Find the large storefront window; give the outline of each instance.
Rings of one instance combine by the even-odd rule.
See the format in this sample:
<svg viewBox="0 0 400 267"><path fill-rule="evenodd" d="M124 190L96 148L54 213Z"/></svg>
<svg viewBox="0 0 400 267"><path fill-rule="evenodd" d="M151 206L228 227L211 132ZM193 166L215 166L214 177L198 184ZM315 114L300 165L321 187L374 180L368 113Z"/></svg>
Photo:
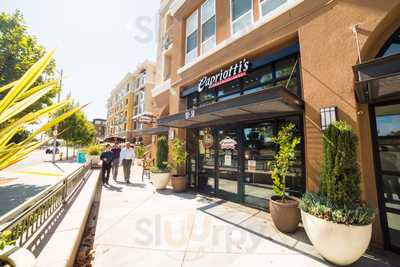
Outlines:
<svg viewBox="0 0 400 267"><path fill-rule="evenodd" d="M260 122L239 125L221 126L213 128L189 129L188 144L198 144L198 149L193 148L189 150L190 165L194 171L197 165L198 172L193 171L190 173L191 181L198 181L197 189L201 192L215 194L222 198L245 203L265 209L267 200L273 194L271 174L268 163L273 159L278 148L272 141L272 137L276 135L280 127L290 122L296 125L296 135L302 137L302 122L300 116L291 116L291 117L272 119ZM288 191L291 195L300 196L304 193L305 187L303 151L303 145L298 145L297 161L293 163L287 182Z"/></svg>
<svg viewBox="0 0 400 267"><path fill-rule="evenodd" d="M187 108L193 108L203 106L222 101L227 100L244 95L268 89L269 88L280 85L292 93L298 96L301 96L301 91L299 71L299 59L298 54L266 65L256 69L249 70L246 76L213 88L204 90L200 93L196 92L192 93L187 99Z"/></svg>
<svg viewBox="0 0 400 267"><path fill-rule="evenodd" d="M375 107L376 122L377 128L377 138L380 162L380 166L379 170L383 189L383 193L389 236L391 245L400 249L400 104L394 104Z"/></svg>

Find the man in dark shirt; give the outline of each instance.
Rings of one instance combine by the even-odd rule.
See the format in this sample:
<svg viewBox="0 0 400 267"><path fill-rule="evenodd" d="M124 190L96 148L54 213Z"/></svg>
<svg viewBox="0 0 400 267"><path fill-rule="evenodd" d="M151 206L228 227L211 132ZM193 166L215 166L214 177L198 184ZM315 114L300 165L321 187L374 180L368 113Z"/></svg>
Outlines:
<svg viewBox="0 0 400 267"><path fill-rule="evenodd" d="M111 151L111 147L108 143L106 146L106 151L101 154L100 158L102 162L102 169L101 173L102 177L103 185L109 185L109 180L111 168L113 160L114 157L112 152Z"/></svg>
<svg viewBox="0 0 400 267"><path fill-rule="evenodd" d="M111 151L113 154L112 171L114 181L117 181L118 173L120 162L120 157L121 149L118 143L115 143Z"/></svg>

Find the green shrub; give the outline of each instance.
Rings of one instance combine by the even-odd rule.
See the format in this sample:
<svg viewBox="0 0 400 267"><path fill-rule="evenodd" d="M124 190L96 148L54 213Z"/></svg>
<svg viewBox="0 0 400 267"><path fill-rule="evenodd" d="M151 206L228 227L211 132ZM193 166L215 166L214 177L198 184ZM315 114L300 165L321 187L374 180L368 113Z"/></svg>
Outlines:
<svg viewBox="0 0 400 267"><path fill-rule="evenodd" d="M351 127L345 122L340 121L332 124L325 132L323 136L323 161L321 167L321 178L320 191L318 194L308 193L304 195L300 204L300 208L304 211L320 218L342 224L348 224L367 225L371 223L374 217L374 210L366 206L361 199L360 180L360 172L357 160L357 153L358 139Z"/></svg>
<svg viewBox="0 0 400 267"><path fill-rule="evenodd" d="M134 150L136 158L141 159L143 159L144 158L145 150L144 146L140 145L136 145Z"/></svg>
<svg viewBox="0 0 400 267"><path fill-rule="evenodd" d="M7 230L8 231L0 232L0 251L5 249L5 247L10 246L15 244L15 240L12 240L12 232Z"/></svg>
<svg viewBox="0 0 400 267"><path fill-rule="evenodd" d="M93 145L86 147L84 150L87 154L93 156L97 156L102 155L100 154L104 151L104 147L101 145Z"/></svg>
<svg viewBox="0 0 400 267"><path fill-rule="evenodd" d="M168 162L168 166L169 168L174 169L177 174L181 174L183 172L182 169L183 168L185 163L186 163L187 155L185 147L185 142L178 138L176 138L171 141L171 158L172 160Z"/></svg>
<svg viewBox="0 0 400 267"><path fill-rule="evenodd" d="M275 156L273 161L269 163L269 167L270 167L272 171L273 189L274 193L278 196L284 201L286 194L285 195L286 187L286 178L289 172L289 170L296 158L296 148L300 143L301 139L299 137L295 137L293 133L295 126L292 122L287 125L282 127L279 132L277 136L272 139L272 142L279 145L279 149Z"/></svg>
<svg viewBox="0 0 400 267"><path fill-rule="evenodd" d="M338 205L333 202L328 200L326 197L313 193L306 193L303 197L300 203L300 208L304 211L319 218L341 224L352 225L367 225L373 222L374 215L374 210L368 207L364 204L353 205L349 206Z"/></svg>
<svg viewBox="0 0 400 267"><path fill-rule="evenodd" d="M164 136L160 136L162 137L159 137L156 144L157 148L156 156L156 160L154 168L151 170L154 172L167 172L168 150L168 142L166 137Z"/></svg>
<svg viewBox="0 0 400 267"><path fill-rule="evenodd" d="M345 205L349 206L361 202L360 181L360 172L357 160L357 152L358 140L350 125L340 120L339 122L333 123L325 132L323 136L323 159L321 171L321 195L326 197L328 200L341 205Z"/></svg>

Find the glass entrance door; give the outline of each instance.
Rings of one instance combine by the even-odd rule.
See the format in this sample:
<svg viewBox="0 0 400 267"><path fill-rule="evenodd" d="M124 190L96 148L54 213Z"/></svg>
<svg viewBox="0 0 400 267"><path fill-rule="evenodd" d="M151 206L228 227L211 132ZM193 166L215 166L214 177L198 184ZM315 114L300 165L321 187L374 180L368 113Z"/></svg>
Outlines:
<svg viewBox="0 0 400 267"><path fill-rule="evenodd" d="M380 183L381 193L384 203L384 210L382 211L385 215L387 220L386 231L386 235L389 240L391 248L400 249L400 104L394 104L396 105L375 106L375 111L377 131L376 132L379 157L378 168L378 178Z"/></svg>
<svg viewBox="0 0 400 267"><path fill-rule="evenodd" d="M239 144L238 131L235 129L222 129L218 131L218 157L217 162L218 166L217 195L227 199L235 201L239 201L238 193L240 176L239 169Z"/></svg>

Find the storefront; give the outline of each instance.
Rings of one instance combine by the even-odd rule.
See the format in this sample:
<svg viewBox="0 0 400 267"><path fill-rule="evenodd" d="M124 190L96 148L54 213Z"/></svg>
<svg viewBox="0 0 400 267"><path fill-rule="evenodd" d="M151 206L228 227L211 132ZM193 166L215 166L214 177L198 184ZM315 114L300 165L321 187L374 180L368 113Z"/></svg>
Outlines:
<svg viewBox="0 0 400 267"><path fill-rule="evenodd" d="M383 47L375 59L355 66L354 69L359 79L356 84L358 102L368 104L370 112L372 137L372 141L374 146L374 156L377 181L377 187L380 211L380 218L382 222L385 242L386 246L391 249L396 251L400 251L400 28L388 41Z"/></svg>
<svg viewBox="0 0 400 267"><path fill-rule="evenodd" d="M186 88L182 91L181 96L187 102L187 111L161 118L158 124L174 128L186 128L187 149L189 156L187 169L190 179L190 185L198 191L233 201L239 202L265 209L267 200L273 194L271 174L269 167L269 163L274 157L277 147L272 140L282 126L288 123L294 123L296 127L296 134L303 139L303 114L304 106L301 98L300 65L299 45L295 43L272 54L263 55L253 59L243 58L220 70L212 72L202 78L195 84ZM297 196L301 196L305 189L304 147L303 143L298 147L297 160L293 163L287 183L288 193Z"/></svg>

